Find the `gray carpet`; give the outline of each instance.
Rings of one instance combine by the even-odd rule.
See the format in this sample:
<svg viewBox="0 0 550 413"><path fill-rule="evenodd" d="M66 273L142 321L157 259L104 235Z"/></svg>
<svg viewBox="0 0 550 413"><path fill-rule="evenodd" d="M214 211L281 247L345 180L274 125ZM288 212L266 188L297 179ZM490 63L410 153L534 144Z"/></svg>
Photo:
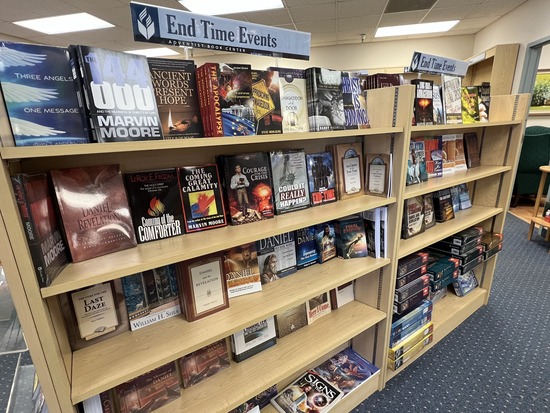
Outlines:
<svg viewBox="0 0 550 413"><path fill-rule="evenodd" d="M527 240L528 224L508 213L505 226L503 249L498 258L489 304L478 311L419 359L414 362L388 383L383 391L376 393L358 406L354 413L438 412L453 413L467 413L550 412L550 298L550 255L548 251L550 244L536 234L531 242Z"/></svg>

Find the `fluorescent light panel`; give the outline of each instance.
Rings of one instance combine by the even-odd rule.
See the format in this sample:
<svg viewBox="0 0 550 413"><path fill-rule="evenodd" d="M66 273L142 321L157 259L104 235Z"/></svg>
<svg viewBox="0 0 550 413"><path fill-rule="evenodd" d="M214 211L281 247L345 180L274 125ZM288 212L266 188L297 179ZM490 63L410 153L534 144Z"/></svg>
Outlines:
<svg viewBox="0 0 550 413"><path fill-rule="evenodd" d="M79 13L67 15L14 22L16 24L26 28L47 34L57 34L74 32L92 30L104 28L114 27L114 25L87 13Z"/></svg>
<svg viewBox="0 0 550 413"><path fill-rule="evenodd" d="M194 13L208 15L220 15L254 11L283 8L284 6L281 0L241 0L237 1L219 0L180 0L179 2L190 11Z"/></svg>
<svg viewBox="0 0 550 413"><path fill-rule="evenodd" d="M398 36L422 34L442 32L448 31L458 23L458 19L453 21L449 21L417 24L396 26L381 27L377 29L375 37L383 37Z"/></svg>
<svg viewBox="0 0 550 413"><path fill-rule="evenodd" d="M143 49L135 50L129 50L124 53L128 53L150 57L157 57L166 56L179 55L179 53L171 49L163 47L158 48Z"/></svg>

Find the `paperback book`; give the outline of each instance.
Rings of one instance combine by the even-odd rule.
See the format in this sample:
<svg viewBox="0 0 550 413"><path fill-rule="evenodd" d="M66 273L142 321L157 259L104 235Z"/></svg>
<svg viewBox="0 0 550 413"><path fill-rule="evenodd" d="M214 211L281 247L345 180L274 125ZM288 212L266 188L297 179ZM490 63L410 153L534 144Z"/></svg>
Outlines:
<svg viewBox="0 0 550 413"><path fill-rule="evenodd" d="M342 72L341 85L343 99L343 103L345 119L345 129L365 129L370 127L369 121L367 113L366 100L362 93L360 80L359 78L350 76L348 72Z"/></svg>
<svg viewBox="0 0 550 413"><path fill-rule="evenodd" d="M282 127L283 133L305 132L309 132L309 126L307 102L306 85L305 71L301 69L273 67L269 70L273 70L279 78L280 94L280 102L282 118Z"/></svg>
<svg viewBox="0 0 550 413"><path fill-rule="evenodd" d="M441 87L434 83L433 86L433 114L434 124L444 124L444 110L443 103L441 95Z"/></svg>
<svg viewBox="0 0 550 413"><path fill-rule="evenodd" d="M467 165L465 151L464 139L464 135L461 133L455 135L455 149L454 170L456 171L467 170Z"/></svg>
<svg viewBox="0 0 550 413"><path fill-rule="evenodd" d="M15 146L55 145L60 144L77 144L89 142L89 132L83 108L79 105L76 86L73 79L68 48L1 41L0 46L0 84L9 119Z"/></svg>
<svg viewBox="0 0 550 413"><path fill-rule="evenodd" d="M462 78L458 76L448 75L442 75L442 98L444 109L444 124L462 124L461 97Z"/></svg>
<svg viewBox="0 0 550 413"><path fill-rule="evenodd" d="M306 304L302 303L285 311L275 315L275 321L277 338L282 338L294 332L307 325L308 325L308 321L306 308Z"/></svg>
<svg viewBox="0 0 550 413"><path fill-rule="evenodd" d="M276 344L276 330L274 317L270 317L233 334L231 337L233 358L237 362L241 362Z"/></svg>
<svg viewBox="0 0 550 413"><path fill-rule="evenodd" d="M320 153L307 154L306 157L309 185L309 189L311 200L311 205L316 206L326 204L337 200L335 173L333 157L331 152L318 152Z"/></svg>
<svg viewBox="0 0 550 413"><path fill-rule="evenodd" d="M335 310L355 300L355 281L353 280L352 280L331 290L330 291L331 310Z"/></svg>
<svg viewBox="0 0 550 413"><path fill-rule="evenodd" d="M428 229L436 225L435 214L433 202L433 198L431 193L423 194L422 197L424 204L424 213L425 229Z"/></svg>
<svg viewBox="0 0 550 413"><path fill-rule="evenodd" d="M329 292L325 292L321 294L310 299L306 301L306 309L308 324L310 324L322 317L330 313L332 310L331 300Z"/></svg>
<svg viewBox="0 0 550 413"><path fill-rule="evenodd" d="M363 163L362 146L359 141L354 143L336 144L330 147L333 157L337 186L338 199L346 199L363 194Z"/></svg>
<svg viewBox="0 0 550 413"><path fill-rule="evenodd" d="M226 339L224 338L197 350L178 359L182 379L183 387L188 388L199 383L205 379L214 375L230 366L229 354L227 346Z"/></svg>
<svg viewBox="0 0 550 413"><path fill-rule="evenodd" d="M450 220L455 218L454 210L452 202L452 196L450 188L446 188L432 193L436 222L446 222Z"/></svg>
<svg viewBox="0 0 550 413"><path fill-rule="evenodd" d="M479 102L480 122L489 122L490 103L490 99L491 89L489 82L482 82L482 84L478 86Z"/></svg>
<svg viewBox="0 0 550 413"><path fill-rule="evenodd" d="M478 89L476 85L471 87L461 87L461 99L462 121L463 124L470 124L480 122L479 102L479 98Z"/></svg>
<svg viewBox="0 0 550 413"><path fill-rule="evenodd" d="M368 256L367 238L365 232L365 226L362 218L356 215L336 219L334 222L334 226L336 238L336 248L338 256L344 259L358 258Z"/></svg>
<svg viewBox="0 0 550 413"><path fill-rule="evenodd" d="M414 112L415 125L434 125L433 116L433 81L424 79L412 79L411 84L415 85Z"/></svg>
<svg viewBox="0 0 550 413"><path fill-rule="evenodd" d="M294 232L286 232L270 237L261 239L256 242L256 248L258 256L258 263L261 275L261 283L266 284L280 279L296 272L297 268L295 236Z"/></svg>
<svg viewBox="0 0 550 413"><path fill-rule="evenodd" d="M405 200L404 205L402 236L403 239L407 239L424 232L425 231L424 208L424 202L421 196L416 196Z"/></svg>
<svg viewBox="0 0 550 413"><path fill-rule="evenodd" d="M224 136L243 136L256 134L252 88L252 74L251 65L245 64L218 63L218 74L220 105ZM216 105L218 102L212 101L209 103Z"/></svg>
<svg viewBox="0 0 550 413"><path fill-rule="evenodd" d="M302 149L288 149L269 152L271 172L273 183L275 214L281 214L307 208L310 206L310 196L308 188L308 177L305 151Z"/></svg>
<svg viewBox="0 0 550 413"><path fill-rule="evenodd" d="M363 212L362 216L364 220L364 224L366 236L367 247L368 255L374 258L381 258L381 243L382 239L381 232L380 208L375 208Z"/></svg>
<svg viewBox="0 0 550 413"><path fill-rule="evenodd" d="M442 137L442 171L444 176L455 172L456 160L457 154L456 143L457 139L457 135L453 134L443 134Z"/></svg>
<svg viewBox="0 0 550 413"><path fill-rule="evenodd" d="M310 132L321 131L340 130L345 128L346 123L345 119L343 98L341 86L342 82L342 72L337 70L332 70L318 67L306 68L307 103L309 122L309 128Z"/></svg>
<svg viewBox="0 0 550 413"><path fill-rule="evenodd" d="M479 148L478 140L476 132L463 133L464 141L464 151L465 151L467 167L470 168L477 167L481 165Z"/></svg>
<svg viewBox="0 0 550 413"><path fill-rule="evenodd" d="M297 269L302 269L314 264L317 263L318 258L317 243L315 235L316 231L315 226L310 226L296 230L295 236L296 244L296 251Z"/></svg>
<svg viewBox="0 0 550 413"><path fill-rule="evenodd" d="M316 230L316 239L318 255L318 262L323 263L337 256L336 245L336 238L335 233L334 222L325 222L327 223L318 224L315 226Z"/></svg>
<svg viewBox="0 0 550 413"><path fill-rule="evenodd" d="M256 70L252 70L252 84L253 106L256 123L256 135L263 135L279 134L283 132L280 95L280 89L278 72L271 70L262 71Z"/></svg>
<svg viewBox="0 0 550 413"><path fill-rule="evenodd" d="M441 135L437 136L428 136L417 138L411 138L414 140L424 140L424 145L427 173L429 178L441 177L443 174L443 153L442 136Z"/></svg>
<svg viewBox="0 0 550 413"><path fill-rule="evenodd" d="M409 148L409 157L407 167L406 185L411 185L427 181L428 179L428 173L426 167L426 163L425 146L423 140L417 141L411 140Z"/></svg>
<svg viewBox="0 0 550 413"><path fill-rule="evenodd" d="M246 294L257 292L262 290L262 285L260 275L260 269L258 263L258 259L255 242L234 247L224 252L224 272L227 284L228 297L231 298Z"/></svg>

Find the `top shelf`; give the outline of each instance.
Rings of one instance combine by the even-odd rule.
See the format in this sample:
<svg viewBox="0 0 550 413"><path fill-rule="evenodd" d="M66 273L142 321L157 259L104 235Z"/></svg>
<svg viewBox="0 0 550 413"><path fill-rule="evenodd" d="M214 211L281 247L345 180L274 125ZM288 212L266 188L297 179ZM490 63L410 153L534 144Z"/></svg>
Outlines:
<svg viewBox="0 0 550 413"><path fill-rule="evenodd" d="M435 131L440 133L444 133L446 131L450 131L476 129L487 127L510 126L517 125L521 124L522 120L515 120L511 121L506 121L488 122L468 124L456 124L434 125L427 125L411 126L411 133L426 132L431 132Z"/></svg>

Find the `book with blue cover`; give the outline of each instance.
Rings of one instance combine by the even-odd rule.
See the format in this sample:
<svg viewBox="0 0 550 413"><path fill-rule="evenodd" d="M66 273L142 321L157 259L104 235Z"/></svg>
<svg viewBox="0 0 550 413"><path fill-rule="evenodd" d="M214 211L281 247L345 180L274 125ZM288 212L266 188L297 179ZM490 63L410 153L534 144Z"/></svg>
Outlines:
<svg viewBox="0 0 550 413"><path fill-rule="evenodd" d="M8 42L0 42L0 83L9 118L15 146L30 146L87 143L89 138L84 115L78 102L77 91L72 75L69 52L67 48L42 45Z"/></svg>

